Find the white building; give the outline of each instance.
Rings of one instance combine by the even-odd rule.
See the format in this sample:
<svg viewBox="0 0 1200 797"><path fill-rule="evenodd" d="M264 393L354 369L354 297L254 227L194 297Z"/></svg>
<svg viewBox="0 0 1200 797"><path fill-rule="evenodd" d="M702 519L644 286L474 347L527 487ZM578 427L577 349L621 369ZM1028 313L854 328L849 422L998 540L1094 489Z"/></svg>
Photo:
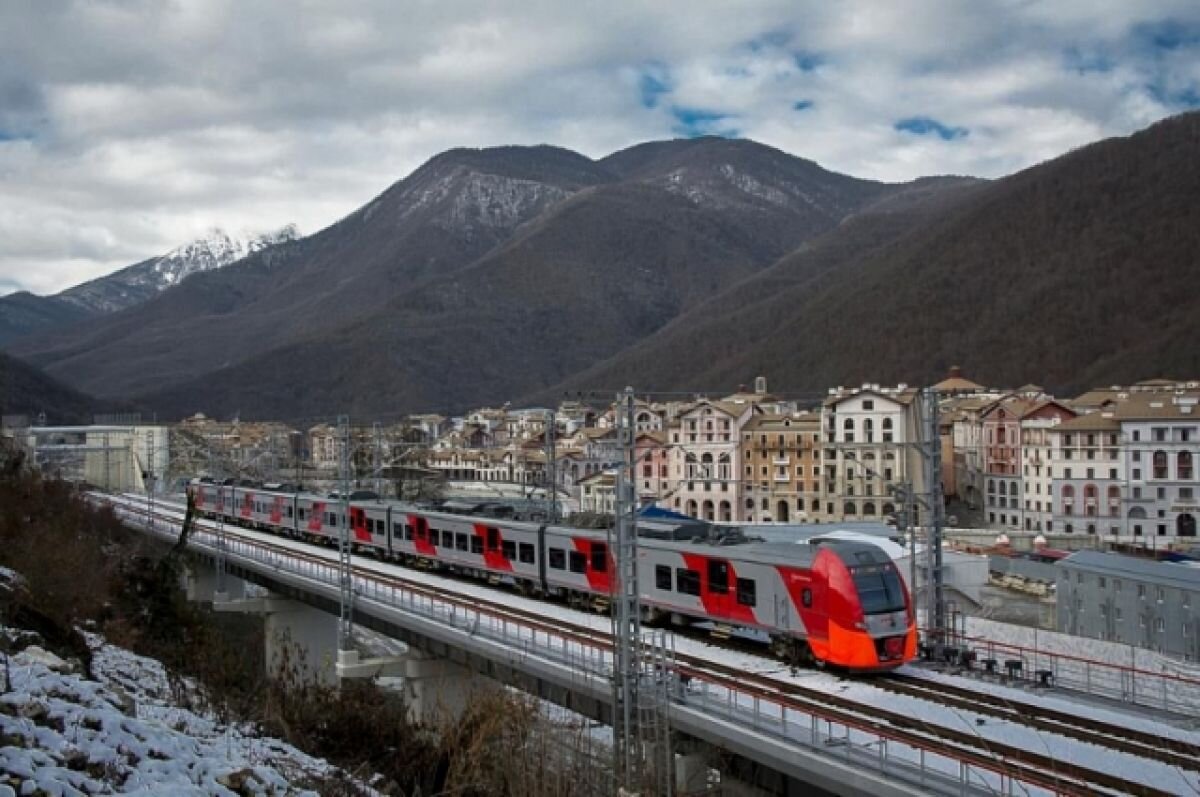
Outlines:
<svg viewBox="0 0 1200 797"><path fill-rule="evenodd" d="M894 488L908 480L918 493L924 491L924 474L917 445L919 420L915 405L917 391L902 385L892 388L883 388L878 385L864 385L861 389L832 389L822 408L823 461L821 465L822 499L824 503L822 519L828 521L881 519L895 512Z"/></svg>
<svg viewBox="0 0 1200 797"><path fill-rule="evenodd" d="M1195 541L1200 508L1196 462L1200 454L1200 390L1131 395L1117 404L1115 415L1120 420L1125 472L1128 476L1124 498L1125 520L1133 539L1152 537L1156 542Z"/></svg>
<svg viewBox="0 0 1200 797"><path fill-rule="evenodd" d="M669 471L677 486L671 499L672 508L696 518L726 522L744 519L742 504L744 492L741 477L741 458L740 451L741 429L756 411L753 402L741 403L703 399L679 415L677 425L670 428Z"/></svg>

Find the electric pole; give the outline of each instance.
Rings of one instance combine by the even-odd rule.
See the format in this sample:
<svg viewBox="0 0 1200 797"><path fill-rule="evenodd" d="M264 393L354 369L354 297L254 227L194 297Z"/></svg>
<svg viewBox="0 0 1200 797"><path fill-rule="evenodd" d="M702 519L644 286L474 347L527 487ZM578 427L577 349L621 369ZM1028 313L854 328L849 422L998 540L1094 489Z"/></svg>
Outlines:
<svg viewBox="0 0 1200 797"><path fill-rule="evenodd" d="M340 474L341 487L340 506L340 521L338 525L340 608L338 632L338 646L340 651L348 651L352 649L352 628L353 594L351 563L350 514L350 465L351 447L349 416L343 415L338 417L339 437L341 441Z"/></svg>
<svg viewBox="0 0 1200 797"><path fill-rule="evenodd" d="M937 391L930 386L922 390L921 401L923 441L921 446L925 467L926 489L928 514L926 522L927 606L927 625L935 642L945 641L946 629L942 542L944 521L944 509L941 478L941 448Z"/></svg>
<svg viewBox="0 0 1200 797"><path fill-rule="evenodd" d="M556 412L552 409L547 412L544 437L546 462L544 472L548 503L548 522L553 524L558 522L558 508L556 484Z"/></svg>
<svg viewBox="0 0 1200 797"><path fill-rule="evenodd" d="M382 435L380 423L376 421L373 425L374 449L373 454L374 487L376 495L382 497L383 492L382 487L382 469L383 465L382 450Z"/></svg>

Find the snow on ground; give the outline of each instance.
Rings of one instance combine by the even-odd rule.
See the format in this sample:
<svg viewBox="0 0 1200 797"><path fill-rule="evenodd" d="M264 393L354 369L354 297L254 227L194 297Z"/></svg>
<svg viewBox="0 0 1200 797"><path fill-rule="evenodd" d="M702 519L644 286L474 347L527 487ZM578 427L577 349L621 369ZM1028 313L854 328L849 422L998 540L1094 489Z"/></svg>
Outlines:
<svg viewBox="0 0 1200 797"><path fill-rule="evenodd" d="M1152 714L1136 714L1129 711L1118 710L1112 705L1094 705L1052 690L1040 689L1029 691L983 680L908 665L900 671L905 675L960 687L966 686L975 691L1008 699L1017 703L1036 704L1045 708L1065 712L1119 726L1155 734L1200 746L1200 730L1184 728L1159 720Z"/></svg>
<svg viewBox="0 0 1200 797"><path fill-rule="evenodd" d="M979 637L995 642L1019 646L1051 653L1073 656L1122 667L1129 667L1186 678L1200 680L1200 667L1153 651L1121 643L1075 636L1059 632L1049 631L969 616L966 620L966 636Z"/></svg>
<svg viewBox="0 0 1200 797"><path fill-rule="evenodd" d="M1049 753L1061 759L1107 772L1116 762L1123 776L1160 788L1188 792L1200 791L1200 777L1195 773L1182 773L1166 765L1133 757L988 715L964 712L930 701L898 695L861 681L848 682L834 675L812 670L793 671L779 660L749 652L725 648L688 638L674 636L674 647L678 652L820 691L845 695L865 705L901 711L935 725L969 730L982 738L1010 744L1040 753ZM412 582L449 589L457 593L538 613L545 618L602 631L610 630L610 618L575 610L562 605L522 597L504 590L358 556L355 564L364 570L398 576ZM756 705L746 694L730 695L720 689L709 689L698 699L714 701L714 708L723 705L742 714L752 707L758 715L779 717L778 706ZM336 561L336 551L238 527L229 533ZM602 658L579 664L602 667L606 665ZM948 774L956 774L956 767L947 769ZM791 712L789 721L794 721L797 713ZM203 522L200 528L209 528L209 522ZM507 633L513 633L510 623Z"/></svg>
<svg viewBox="0 0 1200 797"><path fill-rule="evenodd" d="M314 758L279 740L255 736L249 729L223 725L171 703L172 688L162 664L105 643L99 636L89 635L96 682L74 673L55 656L31 648L11 656L11 691L0 695L0 797L29 794L62 795L104 794L179 795L316 795L298 784L316 778L338 777L339 771L323 760Z"/></svg>

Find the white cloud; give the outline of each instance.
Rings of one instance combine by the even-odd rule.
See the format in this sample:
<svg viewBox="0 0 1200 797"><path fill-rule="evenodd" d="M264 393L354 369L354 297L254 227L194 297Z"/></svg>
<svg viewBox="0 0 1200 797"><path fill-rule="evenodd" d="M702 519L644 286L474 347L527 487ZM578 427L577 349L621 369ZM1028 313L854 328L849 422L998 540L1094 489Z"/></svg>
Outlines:
<svg viewBox="0 0 1200 797"><path fill-rule="evenodd" d="M554 143L597 157L643 140L673 136L679 108L724 115L709 128L730 129L843 172L891 181L940 172L1000 176L1104 136L1129 133L1190 103L1200 92L1200 7L1180 0L980 4L947 0L837 4L810 2L532 2L500 7L488 2L398 4L385 0L240 3L230 0L70 2L0 4L0 292L19 286L49 293L171 248L213 227L264 229L292 221L311 233L351 211L436 153L453 146ZM895 130L896 121L916 116L969 132L950 141ZM650 108L643 102L641 76L648 70L669 87Z"/></svg>

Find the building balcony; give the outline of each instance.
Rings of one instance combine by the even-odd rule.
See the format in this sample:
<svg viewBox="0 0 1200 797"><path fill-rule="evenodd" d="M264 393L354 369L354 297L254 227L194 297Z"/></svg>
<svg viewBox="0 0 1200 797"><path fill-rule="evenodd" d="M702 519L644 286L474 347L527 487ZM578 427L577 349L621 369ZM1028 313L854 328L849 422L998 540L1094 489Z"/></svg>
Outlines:
<svg viewBox="0 0 1200 797"><path fill-rule="evenodd" d="M1130 504L1149 504L1154 503L1157 499L1153 496L1148 496L1134 497L1131 496L1127 497L1122 497L1122 502Z"/></svg>
<svg viewBox="0 0 1200 797"><path fill-rule="evenodd" d="M782 475L776 474L773 478L774 483L789 482L792 478L788 475Z"/></svg>
<svg viewBox="0 0 1200 797"><path fill-rule="evenodd" d="M772 464L779 466L786 466L790 465L790 457L786 456L781 456L772 459Z"/></svg>

